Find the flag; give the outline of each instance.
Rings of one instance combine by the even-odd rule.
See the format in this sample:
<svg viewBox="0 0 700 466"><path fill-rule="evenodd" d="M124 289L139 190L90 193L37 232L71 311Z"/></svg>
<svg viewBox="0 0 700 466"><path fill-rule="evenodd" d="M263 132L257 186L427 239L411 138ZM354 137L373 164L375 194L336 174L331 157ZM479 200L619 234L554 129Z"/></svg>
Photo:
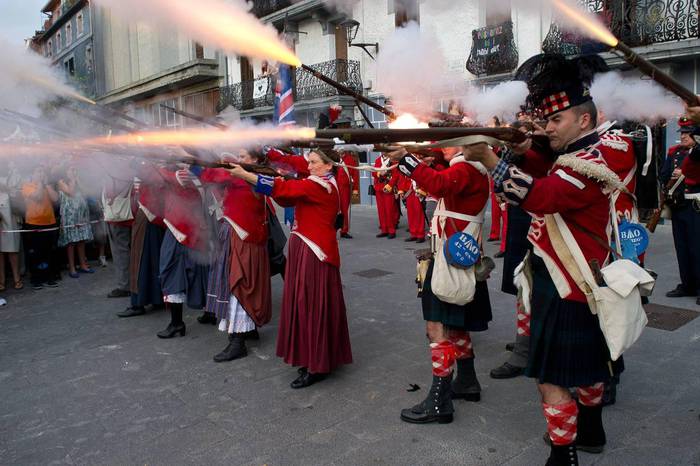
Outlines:
<svg viewBox="0 0 700 466"><path fill-rule="evenodd" d="M283 64L279 64L279 72L275 88L274 113L273 119L274 123L280 126L295 125L294 110L293 83L292 81L293 71L289 65Z"/></svg>

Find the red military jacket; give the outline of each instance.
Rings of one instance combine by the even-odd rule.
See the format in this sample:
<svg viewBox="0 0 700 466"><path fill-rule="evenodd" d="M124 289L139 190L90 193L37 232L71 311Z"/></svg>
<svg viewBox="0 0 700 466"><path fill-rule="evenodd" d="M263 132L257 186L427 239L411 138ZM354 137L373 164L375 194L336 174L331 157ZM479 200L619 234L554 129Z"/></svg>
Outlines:
<svg viewBox="0 0 700 466"><path fill-rule="evenodd" d="M224 168L205 168L200 175L200 180L204 183L216 184L224 187L223 200L223 218L230 223L238 237L244 241L254 243L263 243L267 241L268 233L266 205L266 197L255 193L251 185L242 180L233 178Z"/></svg>
<svg viewBox="0 0 700 466"><path fill-rule="evenodd" d="M390 171L376 172L372 172L373 184L376 192L380 192L383 191L384 186L388 184L393 188L397 187L398 180L398 175L395 169ZM392 166L393 162L389 158L382 155L375 160L374 165L375 168L386 168Z"/></svg>
<svg viewBox="0 0 700 466"><path fill-rule="evenodd" d="M681 171L685 178L684 182L688 189L686 191L698 192L698 188L700 188L700 148L696 145L687 157L683 161L681 165Z"/></svg>
<svg viewBox="0 0 700 466"><path fill-rule="evenodd" d="M276 148L270 148L266 153L267 159L274 168L289 174L295 174L299 178L304 178L310 175L308 168L308 161L303 156L288 154Z"/></svg>
<svg viewBox="0 0 700 466"><path fill-rule="evenodd" d="M148 219L149 222L164 228L166 227L163 221L164 215L164 193L165 191L163 186L152 182L146 182L142 181L139 186L138 191L139 191L138 202L139 207L144 213Z"/></svg>
<svg viewBox="0 0 700 466"><path fill-rule="evenodd" d="M336 267L340 267L340 257L337 236L337 231L335 227L336 218L340 210L340 201L336 180L331 176L325 178L311 176L301 180L292 180L274 179L271 196L278 204L284 207L295 207L295 219L291 234L298 236L307 244L320 260Z"/></svg>
<svg viewBox="0 0 700 466"><path fill-rule="evenodd" d="M432 196L444 199L445 209L456 213L477 216L481 213L489 198L489 181L487 171L480 163L466 162L463 156L459 155L450 160L450 166L440 171L434 169L408 154L400 161L399 168L403 174L415 181ZM448 219L445 224L445 235L449 236L466 228L469 222L457 219ZM441 236L441 230L436 233Z"/></svg>
<svg viewBox="0 0 700 466"><path fill-rule="evenodd" d="M638 216L634 195L636 186L636 175L637 163L631 139L618 131L607 131L600 135L601 143L603 145L616 150L612 151L605 151L602 153L607 165L618 177L623 183L628 193L619 192L614 194L615 206L616 212L619 219L625 218L629 220L636 221Z"/></svg>
<svg viewBox="0 0 700 466"><path fill-rule="evenodd" d="M177 180L174 172L163 168L158 170L166 183L164 189L164 210L163 221L178 242L192 249L205 250L207 246L208 236L201 195L196 187L183 187Z"/></svg>
<svg viewBox="0 0 700 466"><path fill-rule="evenodd" d="M359 171L355 169L349 168L347 171L349 175L351 183L351 189L353 193L359 191L360 181ZM351 152L346 152L342 154L341 160L346 166L351 167L356 167L360 165L356 159ZM343 170L339 167L339 171Z"/></svg>
<svg viewBox="0 0 700 466"><path fill-rule="evenodd" d="M498 175L496 191L503 194L510 203L517 204L533 216L528 237L533 246L535 254L543 259L561 298L586 303L585 296L568 273L555 253L544 219L545 214L560 214L587 260L596 259L602 267L608 260L608 249L591 237L590 232L609 244L610 224L609 191L622 186L618 177L606 164L605 159L616 159L626 155L621 150L601 144L597 132L590 132L568 146L568 153L559 156L555 161L548 175L542 178L535 178L516 167L510 166L502 177Z"/></svg>

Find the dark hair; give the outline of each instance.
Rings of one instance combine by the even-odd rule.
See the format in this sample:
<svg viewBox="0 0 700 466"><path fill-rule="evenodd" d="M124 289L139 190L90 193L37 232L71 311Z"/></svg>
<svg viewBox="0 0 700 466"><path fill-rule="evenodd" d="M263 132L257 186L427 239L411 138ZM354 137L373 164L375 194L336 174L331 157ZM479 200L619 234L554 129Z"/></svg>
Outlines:
<svg viewBox="0 0 700 466"><path fill-rule="evenodd" d="M254 148L247 149L247 151L251 157L255 159L256 163L261 164L265 163L266 157L265 153L263 152L262 148L258 147L254 147Z"/></svg>
<svg viewBox="0 0 700 466"><path fill-rule="evenodd" d="M593 101L590 100L572 108L575 113L579 117L584 114L589 114L591 119L591 123L588 129L593 129L597 127L598 112L596 107Z"/></svg>

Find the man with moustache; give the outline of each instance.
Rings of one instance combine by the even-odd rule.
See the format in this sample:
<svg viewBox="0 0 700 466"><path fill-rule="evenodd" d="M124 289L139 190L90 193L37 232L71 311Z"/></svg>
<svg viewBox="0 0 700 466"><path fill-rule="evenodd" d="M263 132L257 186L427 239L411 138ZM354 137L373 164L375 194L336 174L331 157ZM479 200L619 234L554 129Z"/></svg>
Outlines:
<svg viewBox="0 0 700 466"><path fill-rule="evenodd" d="M597 318L591 311L584 294L564 264L556 239L562 223L568 228L587 261L594 259L602 266L608 261L610 214L609 193L622 187L619 177L606 166L605 159L614 158L616 149L602 144L596 129L597 111L587 86L581 82L578 62L560 56L542 55L536 71L528 82L530 102L537 102L547 120L546 133L557 158L548 176L536 178L508 162L508 158L499 159L488 146L483 144L472 146L466 151L467 158L481 162L489 169L494 179L497 193L512 204L520 206L533 216L528 237L534 248L528 266L531 278L531 330L530 353L525 374L536 379L541 396L551 448L547 466L578 465L577 449L595 453L601 452L606 442L601 416L603 385L610 377L610 355ZM529 141L513 149L527 156L532 147ZM576 387L578 400L573 399L569 391Z"/></svg>

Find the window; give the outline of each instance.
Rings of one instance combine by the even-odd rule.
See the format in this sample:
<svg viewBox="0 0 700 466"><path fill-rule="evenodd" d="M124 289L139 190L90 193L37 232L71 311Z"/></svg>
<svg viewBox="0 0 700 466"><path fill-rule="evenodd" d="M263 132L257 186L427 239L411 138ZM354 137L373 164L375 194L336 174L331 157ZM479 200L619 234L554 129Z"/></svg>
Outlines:
<svg viewBox="0 0 700 466"><path fill-rule="evenodd" d="M47 55L48 57L52 57L53 55L53 41L51 40L49 40L47 44Z"/></svg>
<svg viewBox="0 0 700 466"><path fill-rule="evenodd" d="M93 57L92 46L88 45L85 50L85 60L86 68L88 72L92 72L93 68Z"/></svg>
<svg viewBox="0 0 700 466"><path fill-rule="evenodd" d="M511 7L510 2L488 2L485 6L485 26L492 26L497 25L511 20Z"/></svg>
<svg viewBox="0 0 700 466"><path fill-rule="evenodd" d="M75 76L75 62L73 57L72 57L65 61L64 62L64 68L66 72L69 76Z"/></svg>
<svg viewBox="0 0 700 466"><path fill-rule="evenodd" d="M395 27L404 27L408 22L413 21L419 23L419 7L418 0L393 0L395 20Z"/></svg>
<svg viewBox="0 0 700 466"><path fill-rule="evenodd" d="M72 40L72 27L70 23L66 24L65 33L66 46L68 46L71 44Z"/></svg>
<svg viewBox="0 0 700 466"><path fill-rule="evenodd" d="M61 32L59 31L56 35L56 50L57 52L61 50L62 46L61 39Z"/></svg>
<svg viewBox="0 0 700 466"><path fill-rule="evenodd" d="M76 18L76 22L77 36L81 36L84 32L84 17L82 12L79 12Z"/></svg>

